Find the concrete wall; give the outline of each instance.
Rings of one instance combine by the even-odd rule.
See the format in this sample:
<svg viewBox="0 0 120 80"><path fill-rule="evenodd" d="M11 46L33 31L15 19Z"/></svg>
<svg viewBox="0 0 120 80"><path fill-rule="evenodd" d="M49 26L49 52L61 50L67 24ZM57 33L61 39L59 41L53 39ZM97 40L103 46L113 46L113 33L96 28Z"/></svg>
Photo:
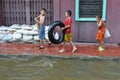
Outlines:
<svg viewBox="0 0 120 80"><path fill-rule="evenodd" d="M65 17L64 18L65 12L68 9L72 10L73 14L72 16L73 20L72 29L73 37L73 41L83 41L92 42L96 42L95 36L96 38L97 27L96 22L76 22L75 19L75 0L54 0L54 20L59 20L64 21ZM120 0L107 0L107 12L106 16L107 15L106 19L107 19L105 23L106 23L106 27L111 31L111 38L107 39L105 39L105 42L108 43L116 43L120 42L120 29L119 25L120 21L120 7L119 9Z"/></svg>

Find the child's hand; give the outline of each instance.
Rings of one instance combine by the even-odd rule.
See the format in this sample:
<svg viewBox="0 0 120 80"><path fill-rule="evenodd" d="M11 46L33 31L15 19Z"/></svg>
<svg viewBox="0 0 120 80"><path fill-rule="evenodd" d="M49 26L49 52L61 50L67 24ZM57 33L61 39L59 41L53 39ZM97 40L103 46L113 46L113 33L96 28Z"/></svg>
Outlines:
<svg viewBox="0 0 120 80"><path fill-rule="evenodd" d="M38 23L40 22L36 19L38 18L34 18L34 20Z"/></svg>
<svg viewBox="0 0 120 80"><path fill-rule="evenodd" d="M66 29L66 27L62 27L62 30Z"/></svg>
<svg viewBox="0 0 120 80"><path fill-rule="evenodd" d="M34 18L35 22L37 19L38 18Z"/></svg>

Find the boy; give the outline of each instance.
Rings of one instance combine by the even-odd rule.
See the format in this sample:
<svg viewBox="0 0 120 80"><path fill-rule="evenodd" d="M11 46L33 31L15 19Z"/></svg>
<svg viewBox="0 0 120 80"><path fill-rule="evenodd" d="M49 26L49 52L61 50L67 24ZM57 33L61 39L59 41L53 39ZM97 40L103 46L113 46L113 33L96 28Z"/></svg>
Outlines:
<svg viewBox="0 0 120 80"><path fill-rule="evenodd" d="M40 14L36 19L35 17L35 21L41 26L37 28L40 30L38 30L39 32L40 44L39 48L42 49L44 49L43 42L43 41L45 38L45 23L46 9L45 8L41 9ZM50 45L51 45L50 41L46 39L46 40L49 44Z"/></svg>
<svg viewBox="0 0 120 80"><path fill-rule="evenodd" d="M65 18L65 22L64 20L65 27L61 29L63 30L66 29L65 37L64 40L65 40L63 44L63 48L60 50L58 51L60 52L64 52L65 50L65 46L66 42L69 42L71 45L73 49L72 48L72 53L76 51L77 49L73 43L72 40L72 36L71 29L72 21L71 14L72 16L72 11L71 10L67 10L65 14L66 20Z"/></svg>
<svg viewBox="0 0 120 80"><path fill-rule="evenodd" d="M104 43L103 39L104 41L105 29L105 25L104 21L103 21L101 16L99 15L97 15L96 17L98 28L99 26L98 31L96 36L96 40L100 43L99 44L98 50L101 51L105 50L104 49Z"/></svg>

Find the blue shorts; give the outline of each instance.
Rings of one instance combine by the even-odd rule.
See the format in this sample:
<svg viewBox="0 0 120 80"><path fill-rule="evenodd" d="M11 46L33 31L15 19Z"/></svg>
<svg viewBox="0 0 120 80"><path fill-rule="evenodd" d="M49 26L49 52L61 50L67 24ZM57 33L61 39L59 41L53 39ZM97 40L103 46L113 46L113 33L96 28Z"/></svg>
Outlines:
<svg viewBox="0 0 120 80"><path fill-rule="evenodd" d="M43 24L41 27L40 25L39 35L39 39L45 39L45 26Z"/></svg>

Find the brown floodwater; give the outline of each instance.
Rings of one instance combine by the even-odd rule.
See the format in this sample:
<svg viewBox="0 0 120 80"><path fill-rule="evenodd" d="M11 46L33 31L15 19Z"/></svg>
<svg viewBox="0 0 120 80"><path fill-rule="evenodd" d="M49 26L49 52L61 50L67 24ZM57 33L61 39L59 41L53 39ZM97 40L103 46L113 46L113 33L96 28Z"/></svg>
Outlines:
<svg viewBox="0 0 120 80"><path fill-rule="evenodd" d="M66 57L68 58L55 57L43 56L25 55L27 56L19 55L0 55L0 80L120 80L120 60L119 58L115 59L111 58L105 58L89 57L76 58L72 58Z"/></svg>

